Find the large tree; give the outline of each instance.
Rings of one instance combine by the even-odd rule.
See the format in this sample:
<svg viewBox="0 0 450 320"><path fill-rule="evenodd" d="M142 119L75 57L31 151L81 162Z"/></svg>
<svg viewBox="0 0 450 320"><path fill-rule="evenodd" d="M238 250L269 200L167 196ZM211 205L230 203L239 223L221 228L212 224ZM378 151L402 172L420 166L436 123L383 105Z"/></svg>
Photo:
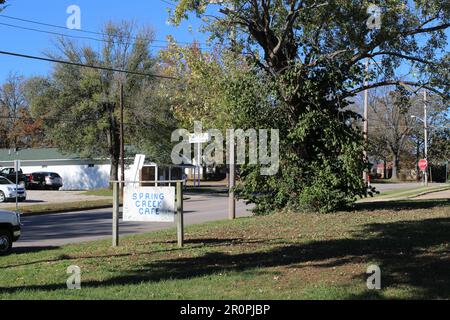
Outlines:
<svg viewBox="0 0 450 320"><path fill-rule="evenodd" d="M74 63L128 71L129 73L107 70L102 70L65 64L55 64L53 73L49 79L41 79L41 88L34 97L32 105L34 115L42 117L52 142L65 152L76 153L83 157L103 157L111 159L111 179L117 180L120 154L120 83L124 86L126 138L127 143L149 144L156 135L141 136L151 130L157 133L164 132L165 123L156 118L158 111L151 104L153 100L149 98L153 85L154 78L143 75L155 72L155 60L151 57L150 46L153 36L151 29L145 28L136 31L134 24L123 22L118 24L108 23L102 32L105 36L100 48L87 45L81 45L63 38L59 39L56 53L48 54L53 58L69 61Z"/></svg>
<svg viewBox="0 0 450 320"><path fill-rule="evenodd" d="M378 160L387 160L392 161L392 179L398 179L399 168L412 169L417 166L419 159L424 158L424 123L422 122L424 114L424 97L422 92L414 94L404 89L404 87L400 86L395 89L387 87L372 91L371 94L369 114L369 129L370 155ZM428 143L431 148L434 139L435 133L439 133L441 128L448 122L448 107L437 94L428 94L427 103L427 123L429 127L429 132ZM411 164L400 165L400 161L402 157L412 159ZM417 172L421 171L417 168Z"/></svg>
<svg viewBox="0 0 450 320"><path fill-rule="evenodd" d="M447 127L438 127L432 130L432 135L431 139L432 143L430 144L429 157L431 163L437 165L441 164L445 162L450 161L450 128L447 124ZM447 123L450 122L450 120L447 120Z"/></svg>
<svg viewBox="0 0 450 320"><path fill-rule="evenodd" d="M271 116L261 121L258 125L272 125L281 131L281 170L276 177L261 177L257 167L247 167L242 170L243 187L241 195L257 204L256 210L262 212L288 206L303 207L329 211L352 202L355 196L364 194L361 173L364 167L362 152L362 137L350 123L357 115L347 110L348 99L365 90L382 86L399 84L402 80L395 77L397 68L402 65L413 66L425 77L424 81L404 81L410 85L423 85L430 90L444 95L448 93L448 71L449 64L444 30L449 27L449 6L447 1L423 1L389 0L376 2L381 11L381 29L368 28L368 1L335 0L320 2L313 0L228 0L220 1L198 0L180 0L172 16L174 23L179 23L191 10L204 18L206 30L211 32L212 37L221 40L231 39L231 46L236 53L248 56L272 82L275 92L271 98L273 112L266 112ZM368 59L377 59L382 67L373 69L369 74L368 85L364 81L366 77L364 63ZM256 108L250 106L242 111L254 112L247 117L250 124ZM214 14L218 8L220 14Z"/></svg>
<svg viewBox="0 0 450 320"><path fill-rule="evenodd" d="M375 96L370 104L371 110L371 116L369 118L371 125L378 128L374 133L378 135L377 139L383 141L383 147L387 148L391 156L392 164L392 179L398 179L398 173L400 162L400 156L407 150L409 137L411 133L416 126L416 121L410 117L416 113L412 110L410 97L411 93L407 92L403 87L399 86L396 90L390 90L387 88L379 95Z"/></svg>
<svg viewBox="0 0 450 320"><path fill-rule="evenodd" d="M13 134L15 124L19 115L19 111L26 108L26 103L22 88L23 86L23 78L15 74L10 74L0 88L0 116L1 130L0 135L1 146L4 148L17 147L19 137L18 137Z"/></svg>
<svg viewBox="0 0 450 320"><path fill-rule="evenodd" d="M5 81L0 87L0 148L28 148L40 146L44 143L42 128L42 122L38 119L33 119L30 112L28 94L27 96L28 81L18 74L10 73Z"/></svg>
<svg viewBox="0 0 450 320"><path fill-rule="evenodd" d="M165 74L175 77L175 81L165 82L160 91L165 92L165 97L171 106L175 116L183 127L193 130L195 121L201 121L204 128L212 128L222 130L223 134L237 122L240 113L239 109L245 105L259 103L267 96L266 88L263 84L263 79L256 77L254 73L254 66L250 63L243 56L235 54L226 48L217 48L209 52L202 51L197 44L183 46L173 43L166 49L161 51L160 55L163 68Z"/></svg>

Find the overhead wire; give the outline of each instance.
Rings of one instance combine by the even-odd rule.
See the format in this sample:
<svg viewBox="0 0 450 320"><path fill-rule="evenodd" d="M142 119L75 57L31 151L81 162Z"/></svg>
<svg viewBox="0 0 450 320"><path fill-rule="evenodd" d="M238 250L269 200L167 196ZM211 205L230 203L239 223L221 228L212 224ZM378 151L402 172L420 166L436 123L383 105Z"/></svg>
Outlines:
<svg viewBox="0 0 450 320"><path fill-rule="evenodd" d="M100 36L111 36L107 34L102 32L83 29L71 29L67 27L59 25L42 22L34 20L10 16L8 15L0 14L0 16L7 19L19 21L54 28L81 33L90 34ZM170 44L174 42L169 40L151 39L147 39L153 41L151 42L166 43ZM176 41L176 43L181 44L192 44L192 42L184 42ZM139 37L131 36L130 38L135 40L139 40ZM23 27L14 25L8 24L4 24L13 27ZM198 44L205 45L209 45L206 43L197 42ZM39 31L45 32L45 30L35 29ZM116 38L117 36L112 35ZM29 28L32 29L34 28Z"/></svg>
<svg viewBox="0 0 450 320"><path fill-rule="evenodd" d="M117 72L142 76L174 80L178 78L167 76L157 75L148 73L133 71L107 67L92 65L74 62L69 61L50 58L41 57L32 55L18 53L14 52L4 51L0 50L0 54L24 58L37 60L57 63L70 65L88 68L96 69L100 70Z"/></svg>

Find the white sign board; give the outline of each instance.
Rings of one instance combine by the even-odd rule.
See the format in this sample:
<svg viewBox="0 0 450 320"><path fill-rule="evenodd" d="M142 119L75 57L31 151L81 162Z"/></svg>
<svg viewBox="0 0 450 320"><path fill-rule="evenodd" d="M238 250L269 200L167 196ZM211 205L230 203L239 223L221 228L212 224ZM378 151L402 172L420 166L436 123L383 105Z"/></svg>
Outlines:
<svg viewBox="0 0 450 320"><path fill-rule="evenodd" d="M175 222L175 187L143 187L139 186L135 187L131 186L124 187L124 204L123 221L148 222Z"/></svg>
<svg viewBox="0 0 450 320"><path fill-rule="evenodd" d="M190 144L194 144L207 143L210 139L210 137L208 133L205 133L201 134L190 134L189 137L189 142Z"/></svg>
<svg viewBox="0 0 450 320"><path fill-rule="evenodd" d="M20 171L21 167L21 161L19 160L15 160L14 163L14 171L16 172Z"/></svg>

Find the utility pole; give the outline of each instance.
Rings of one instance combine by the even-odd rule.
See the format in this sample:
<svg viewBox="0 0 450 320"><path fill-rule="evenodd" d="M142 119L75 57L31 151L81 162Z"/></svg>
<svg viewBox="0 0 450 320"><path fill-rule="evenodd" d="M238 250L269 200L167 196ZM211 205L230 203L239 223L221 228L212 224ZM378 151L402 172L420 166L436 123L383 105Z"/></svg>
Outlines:
<svg viewBox="0 0 450 320"><path fill-rule="evenodd" d="M123 198L124 188L125 175L124 144L124 90L123 83L121 80L120 85L120 159L121 179L120 177L121 182L120 185L121 195Z"/></svg>
<svg viewBox="0 0 450 320"><path fill-rule="evenodd" d="M365 90L364 105L364 123L363 134L365 146L364 149L364 157L366 161L368 158L368 153L367 149L368 141L368 128L369 96L369 90L367 89ZM369 58L367 58L366 63L366 72L365 77L364 86L368 86L368 78L370 62L369 63ZM369 183L369 175L368 168L364 168L363 178L364 182L367 187Z"/></svg>
<svg viewBox="0 0 450 320"><path fill-rule="evenodd" d="M229 130L228 140L229 148L229 199L228 210L230 220L234 220L236 217L236 203L234 191L235 184L236 180L235 175L235 140L234 129Z"/></svg>
<svg viewBox="0 0 450 320"><path fill-rule="evenodd" d="M236 176L235 153L235 142L234 125L233 129L229 131L229 150L230 154L229 173L229 219L232 220L236 219L236 202L235 197L234 188L236 184ZM232 52L235 53L236 37L236 30L234 24L231 28L230 37ZM235 6L233 2L230 5L232 11L235 12Z"/></svg>
<svg viewBox="0 0 450 320"><path fill-rule="evenodd" d="M425 158L428 162L428 129L427 110L427 91L428 90L424 89L424 122L424 134L425 154ZM428 186L428 171L430 167L429 168L429 164L425 172L425 186Z"/></svg>

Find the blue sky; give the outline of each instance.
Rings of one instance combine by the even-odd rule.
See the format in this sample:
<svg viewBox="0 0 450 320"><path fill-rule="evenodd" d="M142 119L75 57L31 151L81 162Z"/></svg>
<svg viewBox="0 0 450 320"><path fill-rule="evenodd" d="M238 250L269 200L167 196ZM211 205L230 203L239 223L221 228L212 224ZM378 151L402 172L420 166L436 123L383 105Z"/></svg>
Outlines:
<svg viewBox="0 0 450 320"><path fill-rule="evenodd" d="M106 21L134 20L138 25L151 25L155 31L157 40L165 40L167 35L173 35L178 42L191 42L195 40L202 42L206 42L206 35L198 31L201 21L192 15L188 21L184 21L180 26L176 27L167 24L168 14L166 9L170 7L170 0L131 0L127 1L113 0L46 0L33 1L27 0L7 0L10 6L0 14L57 25L64 26L69 16L66 12L69 5L78 5L81 9L81 24L82 30L99 31ZM50 50L54 47L53 41L56 36L1 25L3 23L80 36L97 37L101 36L80 33L74 31L57 29L49 27L13 20L0 16L0 30L1 37L0 50L16 52L25 54L43 56L43 52ZM51 68L51 63L30 60L0 55L0 83L4 81L9 72L14 72L26 76L47 74ZM95 48L102 44L97 41L87 41ZM163 44L155 42L154 46Z"/></svg>
<svg viewBox="0 0 450 320"><path fill-rule="evenodd" d="M171 6L161 0L131 0L127 1L111 0L41 0L37 1L23 0L8 0L9 6L2 14L14 17L64 26L69 15L66 11L69 5L78 5L81 9L81 26L83 30L99 31L103 24L108 21L134 20L140 25L147 25L152 26L156 34L155 38L159 40L165 40L167 35L173 35L178 42L190 42L194 40L205 42L206 36L198 31L201 21L194 16L188 22L184 22L178 27L167 25L168 14L166 9ZM56 36L0 25L0 31L1 37L0 50L42 56L44 51L54 48L53 41ZM0 55L0 83L4 80L9 72L15 72L25 76L38 75L45 75L51 68L51 63L30 60ZM100 37L87 34L87 35L72 31L67 31L8 19L0 16L0 23L4 23L62 33L92 37ZM89 41L95 48L101 44L96 41ZM155 43L156 46L162 43Z"/></svg>

